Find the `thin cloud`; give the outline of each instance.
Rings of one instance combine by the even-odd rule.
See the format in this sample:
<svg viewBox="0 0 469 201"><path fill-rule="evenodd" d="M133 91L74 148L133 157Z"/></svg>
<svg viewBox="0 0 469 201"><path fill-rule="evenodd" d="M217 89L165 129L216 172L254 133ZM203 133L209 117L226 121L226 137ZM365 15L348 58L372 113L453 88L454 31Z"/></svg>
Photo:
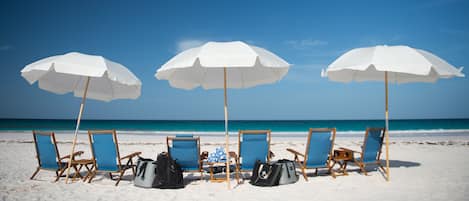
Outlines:
<svg viewBox="0 0 469 201"><path fill-rule="evenodd" d="M395 35L384 37L370 36L366 36L360 39L359 42L358 46L366 46L385 45L391 45L400 44L406 36L397 34Z"/></svg>
<svg viewBox="0 0 469 201"><path fill-rule="evenodd" d="M1 46L0 47L0 51L7 51L12 49L12 46L7 45L3 45Z"/></svg>
<svg viewBox="0 0 469 201"><path fill-rule="evenodd" d="M196 47L203 45L203 44L207 42L203 40L182 40L178 42L177 43L177 52L181 52L188 49Z"/></svg>
<svg viewBox="0 0 469 201"><path fill-rule="evenodd" d="M302 40L288 40L284 42L287 45L292 47L296 49L305 49L313 47L321 46L325 46L328 45L328 42L322 40L304 39Z"/></svg>

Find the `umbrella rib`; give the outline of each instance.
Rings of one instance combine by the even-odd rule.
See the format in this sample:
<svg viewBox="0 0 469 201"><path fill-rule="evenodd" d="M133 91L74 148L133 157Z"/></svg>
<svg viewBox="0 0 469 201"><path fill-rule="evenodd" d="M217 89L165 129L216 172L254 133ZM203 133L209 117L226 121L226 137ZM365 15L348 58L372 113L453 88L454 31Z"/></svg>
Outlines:
<svg viewBox="0 0 469 201"><path fill-rule="evenodd" d="M203 69L203 74L200 79L198 84L200 85L198 86L202 86L203 79L204 81L207 73L207 69L201 66L199 67Z"/></svg>
<svg viewBox="0 0 469 201"><path fill-rule="evenodd" d="M111 98L109 99L113 99L114 96L115 98L115 91L111 80L109 79L104 79L110 84L111 92Z"/></svg>
<svg viewBox="0 0 469 201"><path fill-rule="evenodd" d="M241 70L241 79L242 85L241 83L243 89L244 87L245 89L245 79L244 78L245 74L243 70Z"/></svg>
<svg viewBox="0 0 469 201"><path fill-rule="evenodd" d="M352 75L352 81L356 81L356 75L357 71L351 71L353 72Z"/></svg>
<svg viewBox="0 0 469 201"><path fill-rule="evenodd" d="M77 81L75 81L73 89L73 91L74 93L77 89L80 82L82 81L83 77L79 77Z"/></svg>

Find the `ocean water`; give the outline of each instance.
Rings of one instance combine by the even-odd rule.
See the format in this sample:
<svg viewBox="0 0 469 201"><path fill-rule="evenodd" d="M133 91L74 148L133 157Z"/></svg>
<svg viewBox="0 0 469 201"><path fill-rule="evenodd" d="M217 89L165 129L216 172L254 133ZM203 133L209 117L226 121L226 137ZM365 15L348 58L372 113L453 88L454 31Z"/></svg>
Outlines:
<svg viewBox="0 0 469 201"><path fill-rule="evenodd" d="M205 132L212 133L223 133L224 129L224 120L205 120L201 121L181 120L82 120L80 130L97 129L114 129L122 131L139 132L167 132L171 133L178 132L190 132L201 133ZM384 127L384 120L267 120L260 121L254 120L233 120L229 122L229 128L230 132L236 132L240 130L270 129L275 133L306 132L309 128L334 127L341 133L353 133L362 132L368 127ZM469 119L414 119L410 120L390 120L390 131L405 133L418 132L422 133L443 132L458 132L469 133ZM0 131L20 131L43 130L65 131L74 130L76 122L75 120L28 119L0 119Z"/></svg>

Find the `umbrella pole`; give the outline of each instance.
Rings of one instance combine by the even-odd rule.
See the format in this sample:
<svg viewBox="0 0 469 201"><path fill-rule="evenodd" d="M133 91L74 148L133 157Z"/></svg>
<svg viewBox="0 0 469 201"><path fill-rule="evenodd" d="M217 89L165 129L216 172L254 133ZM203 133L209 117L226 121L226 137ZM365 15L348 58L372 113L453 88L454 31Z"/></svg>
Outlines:
<svg viewBox="0 0 469 201"><path fill-rule="evenodd" d="M79 114L78 116L76 128L74 134L74 135L71 152L70 154L70 158L68 162L67 172L66 177L66 182L64 183L68 183L69 176L73 157L73 154L75 149L78 131L79 131L80 123L82 115L84 108L84 106L86 99L88 87L89 85L90 77L87 77L86 83L85 85L85 89L80 106Z"/></svg>
<svg viewBox="0 0 469 201"><path fill-rule="evenodd" d="M228 118L227 99L227 77L226 66L224 69L224 105L225 129L226 153L226 175L227 185L228 189L230 189L230 163L229 144L228 124Z"/></svg>
<svg viewBox="0 0 469 201"><path fill-rule="evenodd" d="M386 180L389 181L390 179L389 160L389 132L388 134L389 126L389 121L388 102L388 73L386 70L385 75L385 120L386 118L385 123L386 128L385 129L386 147Z"/></svg>

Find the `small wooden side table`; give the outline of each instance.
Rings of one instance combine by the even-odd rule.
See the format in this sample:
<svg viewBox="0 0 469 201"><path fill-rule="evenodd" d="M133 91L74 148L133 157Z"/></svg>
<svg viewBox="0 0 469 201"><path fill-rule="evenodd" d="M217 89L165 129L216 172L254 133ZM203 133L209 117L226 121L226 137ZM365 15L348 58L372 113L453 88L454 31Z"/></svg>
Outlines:
<svg viewBox="0 0 469 201"><path fill-rule="evenodd" d="M347 176L348 174L346 170L347 166L347 163L354 160L353 153L353 151L348 149L343 148L339 148L339 149L334 150L333 162L332 167L336 166L335 165L335 164L339 164L339 166L338 173L341 174L337 176Z"/></svg>
<svg viewBox="0 0 469 201"><path fill-rule="evenodd" d="M216 177L214 172L214 168L217 167L227 168L226 167L226 162L203 162L207 165L208 165L210 176L210 181L213 182L223 182L227 181L226 175L226 171L223 177ZM232 165L232 163L229 163L229 165Z"/></svg>
<svg viewBox="0 0 469 201"><path fill-rule="evenodd" d="M91 159L79 159L77 160L72 160L72 166L74 166L76 171L76 173L73 178L74 181L77 177L78 177L82 178L84 182L90 176L94 167L94 161ZM84 178L80 173L80 172L83 167L85 167L87 172L87 173Z"/></svg>

